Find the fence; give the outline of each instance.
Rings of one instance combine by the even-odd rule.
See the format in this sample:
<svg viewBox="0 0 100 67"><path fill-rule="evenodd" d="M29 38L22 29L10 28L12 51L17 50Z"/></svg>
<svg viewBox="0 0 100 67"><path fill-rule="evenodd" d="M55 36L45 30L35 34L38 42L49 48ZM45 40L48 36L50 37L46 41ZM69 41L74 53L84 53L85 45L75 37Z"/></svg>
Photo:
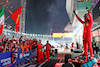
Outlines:
<svg viewBox="0 0 100 67"><path fill-rule="evenodd" d="M34 49L34 50L33 54L31 50L28 51L30 52L26 52L26 50L24 55L22 55L22 53L21 49L18 49L17 53L18 55L17 59L16 57L16 61L13 65L12 62L12 51L9 51L4 53L0 53L0 67L13 67L21 63L26 62L29 60L31 60L31 58L37 57L37 51L36 50L38 49Z"/></svg>

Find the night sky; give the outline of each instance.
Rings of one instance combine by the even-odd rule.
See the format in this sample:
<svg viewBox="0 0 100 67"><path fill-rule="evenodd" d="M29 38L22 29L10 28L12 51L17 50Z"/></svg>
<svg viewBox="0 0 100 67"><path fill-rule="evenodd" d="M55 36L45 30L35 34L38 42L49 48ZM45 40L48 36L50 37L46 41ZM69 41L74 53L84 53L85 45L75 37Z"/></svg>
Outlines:
<svg viewBox="0 0 100 67"><path fill-rule="evenodd" d="M66 0L27 0L26 11L26 21L25 23L26 27L25 29L27 33L43 34L50 34L50 29L54 29L52 31L52 33L57 32L65 32L64 29L64 28L69 21L69 20L66 10Z"/></svg>

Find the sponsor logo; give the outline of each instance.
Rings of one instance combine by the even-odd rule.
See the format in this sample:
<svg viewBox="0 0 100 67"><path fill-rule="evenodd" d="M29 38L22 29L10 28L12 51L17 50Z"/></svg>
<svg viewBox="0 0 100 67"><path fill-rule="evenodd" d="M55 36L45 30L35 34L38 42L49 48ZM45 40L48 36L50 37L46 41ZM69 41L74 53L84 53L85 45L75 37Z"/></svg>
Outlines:
<svg viewBox="0 0 100 67"><path fill-rule="evenodd" d="M11 57L8 58L2 59L1 60L2 66L4 66L10 64L11 64Z"/></svg>
<svg viewBox="0 0 100 67"><path fill-rule="evenodd" d="M22 54L21 52L19 56L21 60L23 57L30 56L30 54L29 53L22 55Z"/></svg>

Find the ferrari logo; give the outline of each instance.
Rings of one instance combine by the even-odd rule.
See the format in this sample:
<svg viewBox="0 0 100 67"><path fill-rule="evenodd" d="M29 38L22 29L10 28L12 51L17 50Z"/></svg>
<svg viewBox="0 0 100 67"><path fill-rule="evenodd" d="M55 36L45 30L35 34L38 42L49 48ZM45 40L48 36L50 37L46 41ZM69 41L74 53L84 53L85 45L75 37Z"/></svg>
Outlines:
<svg viewBox="0 0 100 67"><path fill-rule="evenodd" d="M16 25L19 21L19 19L20 15L18 14L16 22Z"/></svg>

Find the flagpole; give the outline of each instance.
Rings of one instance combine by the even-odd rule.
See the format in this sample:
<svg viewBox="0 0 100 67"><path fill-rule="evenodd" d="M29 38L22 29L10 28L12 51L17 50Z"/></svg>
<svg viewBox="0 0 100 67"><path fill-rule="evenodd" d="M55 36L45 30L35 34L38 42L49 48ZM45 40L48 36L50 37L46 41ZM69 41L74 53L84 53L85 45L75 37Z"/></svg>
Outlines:
<svg viewBox="0 0 100 67"><path fill-rule="evenodd" d="M3 21L5 21L11 16L9 16Z"/></svg>

